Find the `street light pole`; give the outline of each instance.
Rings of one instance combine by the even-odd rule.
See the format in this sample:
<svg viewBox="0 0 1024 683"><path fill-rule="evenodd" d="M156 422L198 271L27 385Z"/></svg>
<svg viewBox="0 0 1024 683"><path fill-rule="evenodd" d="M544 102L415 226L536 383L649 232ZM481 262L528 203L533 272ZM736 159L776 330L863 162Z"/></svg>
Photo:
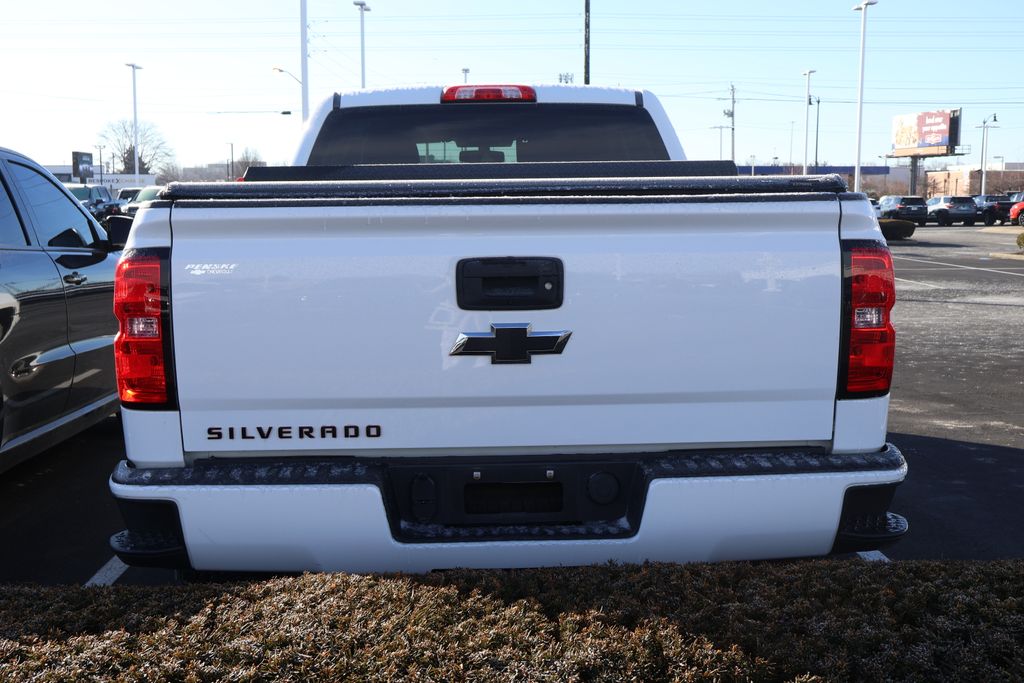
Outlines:
<svg viewBox="0 0 1024 683"><path fill-rule="evenodd" d="M990 119L994 123L998 121L996 113L989 117L985 117L981 126L975 126L983 130L981 171L982 169L981 193L983 196L986 192L987 170L987 141L989 128L999 128L989 124Z"/></svg>
<svg viewBox="0 0 1024 683"><path fill-rule="evenodd" d="M365 46L364 17L365 13L371 9L364 0L354 0L352 4L359 8L360 18L360 39L361 61L361 88L365 89L366 85L365 72Z"/></svg>
<svg viewBox="0 0 1024 683"><path fill-rule="evenodd" d="M851 9L861 12L860 64L859 73L857 127L856 132L856 149L854 175L854 192L861 192L861 159L863 112L864 71L865 63L866 25L868 6L877 4L878 0L865 0Z"/></svg>
<svg viewBox="0 0 1024 683"><path fill-rule="evenodd" d="M136 72L143 67L133 63L125 64L132 69L132 84L133 106L133 145L134 167L134 181L136 185L140 184L139 163L138 121L137 106Z"/></svg>
<svg viewBox="0 0 1024 683"><path fill-rule="evenodd" d="M722 125L710 127L713 129L719 129L719 143L720 141L719 150L719 160L723 160L723 131L730 126Z"/></svg>
<svg viewBox="0 0 1024 683"><path fill-rule="evenodd" d="M806 93L805 116L805 139L803 165L803 175L808 175L809 142L809 114L811 105L810 86L810 77L817 70L809 69L802 74L806 77Z"/></svg>
<svg viewBox="0 0 1024 683"><path fill-rule="evenodd" d="M102 153L105 145L97 145L95 146L99 153L100 177L100 184L103 185L103 173L104 171Z"/></svg>
<svg viewBox="0 0 1024 683"><path fill-rule="evenodd" d="M820 97L815 98L816 114L816 126L815 149L814 165L816 174L818 172L819 164L819 144L820 122Z"/></svg>
<svg viewBox="0 0 1024 683"><path fill-rule="evenodd" d="M468 83L468 74L471 70L468 68L462 68L462 72L464 76L464 83Z"/></svg>
<svg viewBox="0 0 1024 683"><path fill-rule="evenodd" d="M307 0L300 0L300 67L301 79L295 78L300 83L302 96L302 119L304 125L309 117L308 60L308 32L307 9Z"/></svg>

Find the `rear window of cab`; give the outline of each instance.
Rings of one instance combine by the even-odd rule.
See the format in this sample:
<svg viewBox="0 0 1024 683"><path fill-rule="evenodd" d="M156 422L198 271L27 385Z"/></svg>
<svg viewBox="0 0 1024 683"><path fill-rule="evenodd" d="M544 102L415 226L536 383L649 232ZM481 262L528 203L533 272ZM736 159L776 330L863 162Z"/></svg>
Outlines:
<svg viewBox="0 0 1024 683"><path fill-rule="evenodd" d="M307 166L381 164L582 161L621 161L668 160L669 156L655 124L647 110L637 106L617 105L537 103L461 103L449 104L339 108L329 114L313 146Z"/></svg>

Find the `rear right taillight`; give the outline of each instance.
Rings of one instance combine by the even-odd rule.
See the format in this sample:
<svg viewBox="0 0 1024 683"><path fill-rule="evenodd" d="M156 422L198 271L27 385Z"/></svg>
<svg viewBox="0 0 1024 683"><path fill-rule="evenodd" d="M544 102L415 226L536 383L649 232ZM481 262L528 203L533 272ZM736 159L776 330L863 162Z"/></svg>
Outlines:
<svg viewBox="0 0 1024 683"><path fill-rule="evenodd" d="M891 312L895 302L895 281L892 257L886 245L877 242L845 241L843 245L844 275L844 316L842 333L844 342L844 370L841 374L840 398L863 398L885 395L890 390L895 354L895 332L891 319Z"/></svg>
<svg viewBox="0 0 1024 683"><path fill-rule="evenodd" d="M118 388L121 402L130 407L170 408L168 353L169 319L167 305L166 278L164 272L165 257L140 251L126 252L117 266L114 291L114 313L120 325L114 347Z"/></svg>

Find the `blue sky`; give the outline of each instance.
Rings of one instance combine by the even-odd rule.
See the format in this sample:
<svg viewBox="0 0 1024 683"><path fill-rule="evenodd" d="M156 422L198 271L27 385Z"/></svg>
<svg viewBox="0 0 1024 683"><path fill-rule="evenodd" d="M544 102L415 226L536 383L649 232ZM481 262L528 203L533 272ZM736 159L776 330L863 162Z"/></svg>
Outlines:
<svg viewBox="0 0 1024 683"><path fill-rule="evenodd" d="M291 77L271 70L276 66L300 75L299 0L177 0L171 3L57 2L5 4L0 26L0 143L49 164L70 163L71 150L92 151L107 122L131 118L131 71L124 63L138 62L139 117L157 126L184 166L223 162L233 144L236 155L249 146L271 163L285 162L300 133L300 87ZM812 68L811 95L821 98L820 162L851 164L854 157L860 13L851 10L854 0L720 0L716 3L592 0L591 83L649 88L662 98L690 158L719 159L720 124L725 126L730 84L736 85L736 161L803 162L805 70ZM869 10L865 85L864 164L888 152L892 117L898 114L963 107L963 143L973 150L962 162L980 162L982 118L998 113L1000 128L990 130L990 156L1024 162L1024 42L1024 23L1015 0L881 0ZM368 87L460 83L467 67L471 82L545 83L569 73L583 83L583 0L455 1L369 0L366 29ZM359 15L350 0L308 0L311 108L333 92L359 86ZM815 112L811 111L810 147L813 160ZM729 156L728 131L724 131L724 155Z"/></svg>

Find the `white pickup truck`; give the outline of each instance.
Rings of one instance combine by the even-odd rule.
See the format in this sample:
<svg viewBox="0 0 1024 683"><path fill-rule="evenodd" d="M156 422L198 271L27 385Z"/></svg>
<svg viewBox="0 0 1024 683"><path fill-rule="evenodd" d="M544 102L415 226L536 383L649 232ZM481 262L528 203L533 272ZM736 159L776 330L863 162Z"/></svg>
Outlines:
<svg viewBox="0 0 1024 683"><path fill-rule="evenodd" d="M244 571L422 571L454 567L512 567L646 561L704 561L811 556L875 548L904 534L907 521L887 509L907 463L884 438L894 353L892 261L869 203L837 177L737 177L732 164L688 162L657 100L648 92L579 87L463 86L337 95L314 116L292 167L253 170L241 184L174 184L138 213L118 271L115 308L120 324L116 354L127 454L110 479L127 526L110 541L127 564Z"/></svg>

